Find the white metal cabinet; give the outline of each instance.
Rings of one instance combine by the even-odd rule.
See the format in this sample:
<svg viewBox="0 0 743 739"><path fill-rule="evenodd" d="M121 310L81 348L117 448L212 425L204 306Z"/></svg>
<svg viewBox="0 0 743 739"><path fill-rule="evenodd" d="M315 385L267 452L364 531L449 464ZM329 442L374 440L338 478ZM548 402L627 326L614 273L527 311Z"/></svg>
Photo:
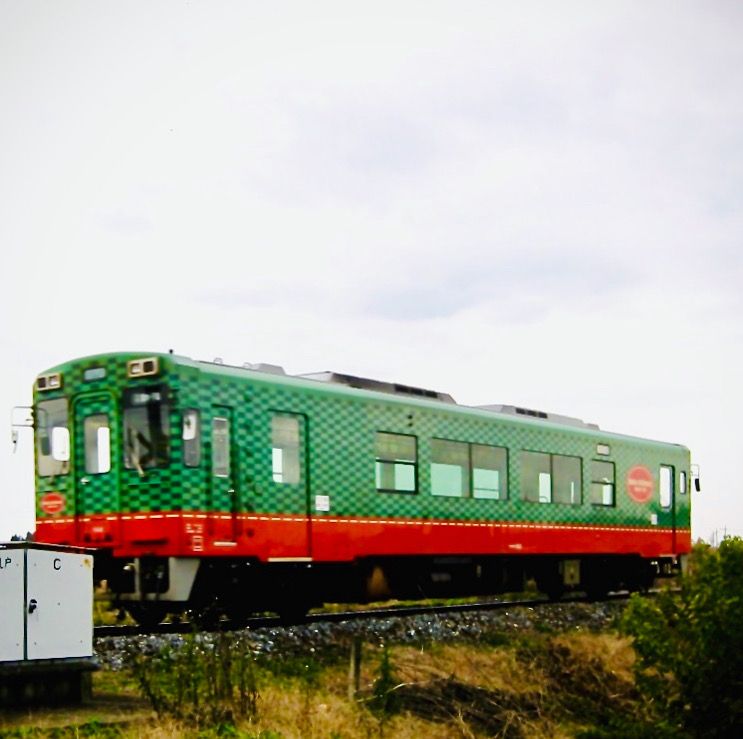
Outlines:
<svg viewBox="0 0 743 739"><path fill-rule="evenodd" d="M79 551L73 552L31 544L0 545L0 665L5 662L92 657L93 611L93 557Z"/></svg>
<svg viewBox="0 0 743 739"><path fill-rule="evenodd" d="M92 573L93 561L91 556L53 551L29 549L27 555L27 658L31 660L90 656L92 652Z"/></svg>
<svg viewBox="0 0 743 739"><path fill-rule="evenodd" d="M24 659L24 553L22 549L0 550L0 608L2 623L0 630L0 662L20 660Z"/></svg>

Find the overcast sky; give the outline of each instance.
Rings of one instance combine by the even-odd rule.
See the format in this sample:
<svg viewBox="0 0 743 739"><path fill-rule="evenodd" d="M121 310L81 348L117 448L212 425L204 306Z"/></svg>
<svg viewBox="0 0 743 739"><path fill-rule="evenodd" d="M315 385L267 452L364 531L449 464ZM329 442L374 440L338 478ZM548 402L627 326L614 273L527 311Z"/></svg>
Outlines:
<svg viewBox="0 0 743 739"><path fill-rule="evenodd" d="M0 355L3 360L0 408L29 403L34 379L42 370L76 356L119 350L168 351L196 358L278 363L292 373L330 369L449 391L461 404L511 403L585 418L609 430L687 444L701 468L703 491L694 498L693 535L708 538L716 528L743 535L741 420L743 408L743 5L738 2L413 2L375 3L0 1ZM23 435L14 456L8 435L0 450L0 539L33 528L32 439Z"/></svg>

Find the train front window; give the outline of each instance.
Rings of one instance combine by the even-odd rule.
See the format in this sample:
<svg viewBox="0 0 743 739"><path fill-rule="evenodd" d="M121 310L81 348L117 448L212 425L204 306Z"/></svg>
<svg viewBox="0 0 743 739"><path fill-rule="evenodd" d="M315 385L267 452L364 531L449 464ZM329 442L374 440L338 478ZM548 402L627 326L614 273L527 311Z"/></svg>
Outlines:
<svg viewBox="0 0 743 739"><path fill-rule="evenodd" d="M35 424L37 447L37 464L39 476L44 477L60 475L69 472L70 445L69 441L68 408L67 400L62 398L39 402L36 411Z"/></svg>
<svg viewBox="0 0 743 739"><path fill-rule="evenodd" d="M83 423L85 447L85 471L92 474L100 474L109 472L111 468L110 451L110 432L108 416L104 414L97 414L86 417Z"/></svg>
<svg viewBox="0 0 743 739"><path fill-rule="evenodd" d="M159 386L127 389L124 394L124 466L128 469L135 469L142 475L145 469L168 465L170 442L169 415L170 407L166 394L165 388Z"/></svg>

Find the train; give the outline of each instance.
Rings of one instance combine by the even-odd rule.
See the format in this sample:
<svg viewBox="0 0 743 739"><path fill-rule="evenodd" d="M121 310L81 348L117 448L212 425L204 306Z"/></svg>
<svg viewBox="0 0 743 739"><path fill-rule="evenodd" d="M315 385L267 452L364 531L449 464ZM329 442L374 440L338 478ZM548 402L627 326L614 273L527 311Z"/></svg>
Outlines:
<svg viewBox="0 0 743 739"><path fill-rule="evenodd" d="M106 583L117 604L142 624L185 612L213 618L271 611L294 618L321 604L521 592L529 580L551 599L576 590L597 597L620 588L638 590L683 569L691 547L691 491L698 486L687 447L609 432L575 418L509 405L462 406L447 393L336 372L289 375L280 366L199 361L168 353L120 352L74 359L42 372L35 380L31 413L35 442L36 541L95 549L95 579Z"/></svg>

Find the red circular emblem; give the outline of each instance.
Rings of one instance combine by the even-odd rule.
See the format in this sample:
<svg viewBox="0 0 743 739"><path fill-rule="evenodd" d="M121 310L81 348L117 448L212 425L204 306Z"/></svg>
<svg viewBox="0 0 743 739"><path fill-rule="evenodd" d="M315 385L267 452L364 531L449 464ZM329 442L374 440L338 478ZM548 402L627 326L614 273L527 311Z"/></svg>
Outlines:
<svg viewBox="0 0 743 739"><path fill-rule="evenodd" d="M626 487L629 497L637 503L646 503L651 499L654 489L654 479L650 470L645 465L636 465L628 471L626 479Z"/></svg>
<svg viewBox="0 0 743 739"><path fill-rule="evenodd" d="M62 512L65 506L65 496L58 492L50 492L43 496L40 501L40 507L43 512L49 514L56 514Z"/></svg>

